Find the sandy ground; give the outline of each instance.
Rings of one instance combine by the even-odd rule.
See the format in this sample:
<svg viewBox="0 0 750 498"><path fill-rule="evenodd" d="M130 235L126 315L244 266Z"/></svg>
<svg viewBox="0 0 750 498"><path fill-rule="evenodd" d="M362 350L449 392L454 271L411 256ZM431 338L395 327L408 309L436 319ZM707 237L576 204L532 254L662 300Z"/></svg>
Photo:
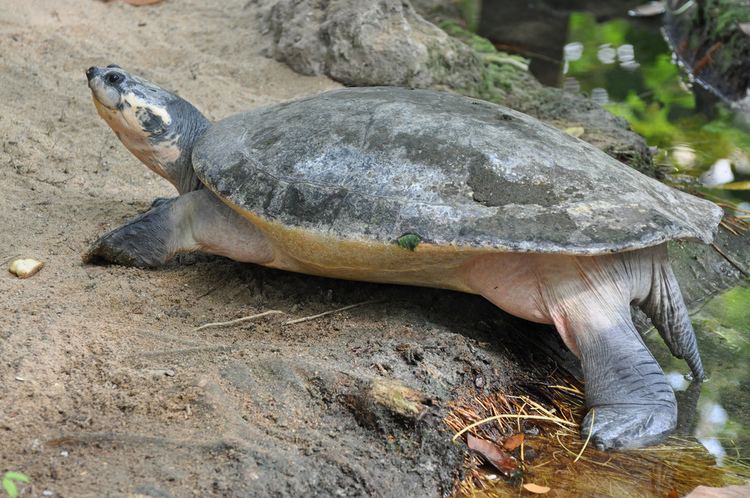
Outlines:
<svg viewBox="0 0 750 498"><path fill-rule="evenodd" d="M397 377L445 400L462 383L486 387L510 375L496 366L503 360L474 327L494 311L478 299L441 292L341 282L281 273L217 258L190 257L159 271L83 265L79 256L96 237L149 207L154 197L174 195L170 187L131 156L95 113L83 71L89 66L115 63L180 92L213 120L236 111L337 87L325 77L303 77L261 54L265 42L257 29L255 6L244 1L176 0L141 8L92 0L0 1L0 263L17 256L41 258L47 266L32 278L21 281L3 269L0 279L0 472L17 469L31 476L23 496L161 496L370 495L429 494L447 491L452 477L437 467L451 455L426 455L424 439L387 427L358 403L360 388L374 378ZM240 327L194 332L196 325L255 313L274 308L288 313ZM281 326L282 319L307 315L374 298L383 302L296 326Z"/></svg>

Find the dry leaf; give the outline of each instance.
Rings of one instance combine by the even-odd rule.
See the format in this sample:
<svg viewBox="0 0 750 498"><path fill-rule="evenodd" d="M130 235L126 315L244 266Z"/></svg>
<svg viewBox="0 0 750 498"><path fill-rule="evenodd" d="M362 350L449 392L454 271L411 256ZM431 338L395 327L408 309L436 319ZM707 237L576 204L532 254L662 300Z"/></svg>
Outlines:
<svg viewBox="0 0 750 498"><path fill-rule="evenodd" d="M514 435L513 435L507 439L504 443L503 448L508 451L512 451L519 447L524 441L524 433L519 433Z"/></svg>
<svg viewBox="0 0 750 498"><path fill-rule="evenodd" d="M676 489L672 488L669 492L667 498L679 498L679 495Z"/></svg>
<svg viewBox="0 0 750 498"><path fill-rule="evenodd" d="M518 464L515 458L514 458L504 451L497 445L489 441L477 438L470 434L467 434L467 444L470 449L478 453L497 469L507 476L518 470Z"/></svg>
<svg viewBox="0 0 750 498"><path fill-rule="evenodd" d="M523 485L523 488L528 491L535 494L544 494L550 491L551 488L531 483L527 483Z"/></svg>

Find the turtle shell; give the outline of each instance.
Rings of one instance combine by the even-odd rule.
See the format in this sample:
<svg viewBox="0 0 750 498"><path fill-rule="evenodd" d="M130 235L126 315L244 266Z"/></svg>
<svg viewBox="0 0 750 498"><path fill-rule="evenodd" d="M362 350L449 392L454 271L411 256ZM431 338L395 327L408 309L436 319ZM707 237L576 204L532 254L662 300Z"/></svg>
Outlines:
<svg viewBox="0 0 750 498"><path fill-rule="evenodd" d="M341 89L232 116L213 125L198 142L193 153L194 168L205 185L240 212L276 224L342 240L394 243L408 234L413 239L432 244L503 251L593 254L639 249L681 237L711 242L723 212L716 205L669 187L630 168L592 146L527 115L487 102L442 92L383 87Z"/></svg>

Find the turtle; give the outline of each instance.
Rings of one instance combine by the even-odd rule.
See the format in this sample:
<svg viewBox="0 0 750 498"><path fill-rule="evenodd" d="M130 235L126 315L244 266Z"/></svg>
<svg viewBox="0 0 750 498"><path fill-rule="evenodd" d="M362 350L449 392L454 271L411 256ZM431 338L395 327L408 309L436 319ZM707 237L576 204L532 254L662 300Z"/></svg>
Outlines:
<svg viewBox="0 0 750 498"><path fill-rule="evenodd" d="M659 442L676 427L677 409L674 391L632 322L631 305L643 310L675 356L685 359L696 380L705 376L692 325L668 255L667 242L680 238L711 243L723 213L715 204L670 187L627 166L589 144L532 117L493 103L447 92L393 87L342 88L248 111L211 122L187 100L116 65L88 68L86 74L96 109L129 151L178 190L176 198L155 200L152 208L96 240L82 257L87 262L158 268L180 253L198 251L273 268L335 278L449 289L480 295L511 315L555 327L565 345L581 360L587 410L580 433L602 449L641 447Z"/></svg>

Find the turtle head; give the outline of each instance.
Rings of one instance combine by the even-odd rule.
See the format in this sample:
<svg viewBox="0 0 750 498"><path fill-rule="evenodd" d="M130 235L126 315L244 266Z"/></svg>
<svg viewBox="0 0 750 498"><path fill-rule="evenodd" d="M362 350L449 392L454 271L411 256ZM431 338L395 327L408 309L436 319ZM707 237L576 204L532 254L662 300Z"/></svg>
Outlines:
<svg viewBox="0 0 750 498"><path fill-rule="evenodd" d="M200 184L193 171L191 157L193 145L211 123L191 104L175 94L133 74L129 73L115 64L104 67L91 67L85 72L97 111L127 148L148 167L169 181L182 193L197 189Z"/></svg>

